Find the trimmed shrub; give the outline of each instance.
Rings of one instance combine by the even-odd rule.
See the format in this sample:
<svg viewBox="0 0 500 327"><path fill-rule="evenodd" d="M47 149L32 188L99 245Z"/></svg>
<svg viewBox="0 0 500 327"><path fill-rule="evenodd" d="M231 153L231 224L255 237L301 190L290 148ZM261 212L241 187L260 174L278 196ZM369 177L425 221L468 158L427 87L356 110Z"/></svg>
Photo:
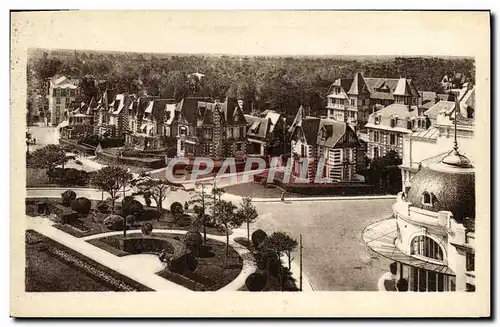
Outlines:
<svg viewBox="0 0 500 327"><path fill-rule="evenodd" d="M76 199L76 194L75 192L71 190L67 190L61 194L62 200L62 204L66 206L70 206L72 201Z"/></svg>
<svg viewBox="0 0 500 327"><path fill-rule="evenodd" d="M124 207L128 206L128 203L129 205L131 201L134 201L134 197L132 196L127 196L123 198L122 203L122 207Z"/></svg>
<svg viewBox="0 0 500 327"><path fill-rule="evenodd" d="M158 210L154 209L146 209L148 210L144 210L142 214L141 220L146 221L155 220L159 220L160 216L161 218L161 214Z"/></svg>
<svg viewBox="0 0 500 327"><path fill-rule="evenodd" d="M189 232L185 234L184 241L184 243L188 249L189 249L196 255L200 254L199 253L200 248L203 242L203 238L200 232L196 231L189 231Z"/></svg>
<svg viewBox="0 0 500 327"><path fill-rule="evenodd" d="M109 205L106 201L101 201L97 203L96 209L101 213L107 213L109 209L110 206Z"/></svg>
<svg viewBox="0 0 500 327"><path fill-rule="evenodd" d="M168 267L170 271L175 273L182 274L187 270L191 271L195 271L196 267L197 267L198 261L190 252L185 252L179 256L174 256L170 261L168 265Z"/></svg>
<svg viewBox="0 0 500 327"><path fill-rule="evenodd" d="M245 284L248 290L253 292L258 291L262 291L266 286L267 282L267 278L264 274L258 273L251 273L247 278L245 282Z"/></svg>
<svg viewBox="0 0 500 327"><path fill-rule="evenodd" d="M174 214L179 213L183 213L183 208L182 204L178 202L173 202L170 207L170 211Z"/></svg>
<svg viewBox="0 0 500 327"><path fill-rule="evenodd" d="M137 217L141 216L144 210L143 206L139 201L135 200L131 199L133 200L129 200L126 202L122 202L122 212L124 216L133 215Z"/></svg>
<svg viewBox="0 0 500 327"><path fill-rule="evenodd" d="M110 215L104 219L103 223L106 227L107 228L111 230L123 230L123 217L122 217L118 215Z"/></svg>
<svg viewBox="0 0 500 327"><path fill-rule="evenodd" d="M80 197L78 198L77 198L71 202L71 209L81 214L87 214L90 212L91 206L91 201L88 199L84 197Z"/></svg>
<svg viewBox="0 0 500 327"><path fill-rule="evenodd" d="M126 218L126 222L131 226L133 226L136 220L137 220L136 216L132 215L127 215Z"/></svg>
<svg viewBox="0 0 500 327"><path fill-rule="evenodd" d="M261 229L258 229L252 233L251 238L253 244L256 248L267 238L267 234Z"/></svg>
<svg viewBox="0 0 500 327"><path fill-rule="evenodd" d="M142 225L141 230L144 236L145 235L151 235L153 229L153 225L151 223L147 222Z"/></svg>

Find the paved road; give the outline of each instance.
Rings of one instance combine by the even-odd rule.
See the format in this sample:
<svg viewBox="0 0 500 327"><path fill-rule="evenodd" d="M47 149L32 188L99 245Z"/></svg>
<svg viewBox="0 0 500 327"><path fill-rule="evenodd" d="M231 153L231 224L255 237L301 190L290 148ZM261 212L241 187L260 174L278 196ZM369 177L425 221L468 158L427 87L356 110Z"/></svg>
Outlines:
<svg viewBox="0 0 500 327"><path fill-rule="evenodd" d="M297 240L302 232L304 249L303 253L304 269L315 291L376 291L378 279L388 268L389 261L370 251L365 245L361 238L361 232L370 223L392 215L391 207L394 200L390 199L379 199L377 200L341 200L318 202L255 203L259 214L258 221L251 226L252 230L260 227L269 233L275 231L283 231L288 233ZM297 262L299 256L297 252L293 254Z"/></svg>
<svg viewBox="0 0 500 327"><path fill-rule="evenodd" d="M56 127L34 126L28 126L28 130L32 135L32 137L36 139L37 143L36 145L30 145L30 151L31 151L49 144L58 144L60 136L58 131Z"/></svg>

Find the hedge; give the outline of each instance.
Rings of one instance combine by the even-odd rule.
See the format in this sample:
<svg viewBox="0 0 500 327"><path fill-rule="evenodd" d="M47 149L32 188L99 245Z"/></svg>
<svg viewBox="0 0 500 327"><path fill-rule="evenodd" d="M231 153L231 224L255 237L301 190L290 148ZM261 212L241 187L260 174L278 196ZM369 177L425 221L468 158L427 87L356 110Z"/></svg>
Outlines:
<svg viewBox="0 0 500 327"><path fill-rule="evenodd" d="M102 151L96 153L97 158L105 161L111 163L123 164L128 165L139 167L157 169L162 168L166 166L164 157L160 158L142 158L132 157L118 156Z"/></svg>
<svg viewBox="0 0 500 327"><path fill-rule="evenodd" d="M88 186L92 178L93 173L80 170L72 168L55 168L47 170L47 175L50 181L57 184L64 186Z"/></svg>

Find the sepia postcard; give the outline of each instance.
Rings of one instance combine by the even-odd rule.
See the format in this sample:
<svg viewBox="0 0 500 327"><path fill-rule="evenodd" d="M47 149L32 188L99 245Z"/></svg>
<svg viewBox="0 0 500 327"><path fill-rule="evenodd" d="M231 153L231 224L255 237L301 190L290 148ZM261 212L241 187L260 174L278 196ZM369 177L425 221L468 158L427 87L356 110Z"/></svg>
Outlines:
<svg viewBox="0 0 500 327"><path fill-rule="evenodd" d="M11 13L11 294L11 317L490 317L490 12L482 11L32 11Z"/></svg>

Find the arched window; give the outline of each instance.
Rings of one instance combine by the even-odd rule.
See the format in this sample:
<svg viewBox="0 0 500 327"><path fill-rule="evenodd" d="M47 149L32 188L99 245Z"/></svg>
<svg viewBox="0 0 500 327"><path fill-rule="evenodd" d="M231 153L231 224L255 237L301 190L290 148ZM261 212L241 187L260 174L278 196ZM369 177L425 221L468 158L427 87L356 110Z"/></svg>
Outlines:
<svg viewBox="0 0 500 327"><path fill-rule="evenodd" d="M422 204L427 205L432 205L432 194L428 192L423 192L422 195Z"/></svg>
<svg viewBox="0 0 500 327"><path fill-rule="evenodd" d="M439 244L429 237L423 235L419 235L414 238L411 242L411 255L418 255L429 258L442 261L443 259L443 252Z"/></svg>

